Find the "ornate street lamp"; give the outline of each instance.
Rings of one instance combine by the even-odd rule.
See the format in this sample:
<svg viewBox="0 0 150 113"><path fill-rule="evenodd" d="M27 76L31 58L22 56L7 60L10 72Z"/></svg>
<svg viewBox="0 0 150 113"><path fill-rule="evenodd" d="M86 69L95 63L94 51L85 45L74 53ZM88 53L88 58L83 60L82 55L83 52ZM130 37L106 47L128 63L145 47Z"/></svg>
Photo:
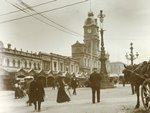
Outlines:
<svg viewBox="0 0 150 113"><path fill-rule="evenodd" d="M131 61L131 65L133 66L133 61L138 58L139 55L137 51L135 55L134 56L133 49L133 43L131 41L130 45L131 45L130 49L131 51L129 55L126 53L125 58L126 56L126 59Z"/></svg>
<svg viewBox="0 0 150 113"><path fill-rule="evenodd" d="M101 42L101 53L99 61L100 60L101 61L101 65L100 74L105 75L107 75L106 64L107 57L106 57L104 45L104 41L103 36L104 32L103 27L103 23L105 15L104 15L102 10L100 10L100 15L99 13L98 17L100 20L100 28Z"/></svg>
<svg viewBox="0 0 150 113"><path fill-rule="evenodd" d="M101 88L110 88L114 87L112 83L110 83L108 75L106 68L106 62L108 58L107 57L105 53L104 42L103 36L104 32L103 27L103 23L105 15L104 15L102 10L100 10L100 15L99 13L98 17L100 20L100 29L101 43L101 49L100 58L99 59L101 63L100 76L102 77L101 84Z"/></svg>

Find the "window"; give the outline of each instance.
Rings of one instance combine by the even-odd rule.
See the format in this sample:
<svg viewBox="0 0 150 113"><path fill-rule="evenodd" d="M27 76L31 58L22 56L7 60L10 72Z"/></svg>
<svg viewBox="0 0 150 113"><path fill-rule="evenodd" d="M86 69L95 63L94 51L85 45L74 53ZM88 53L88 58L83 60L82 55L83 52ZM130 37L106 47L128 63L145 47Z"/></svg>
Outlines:
<svg viewBox="0 0 150 113"><path fill-rule="evenodd" d="M10 62L8 58L7 60L7 65L8 67Z"/></svg>
<svg viewBox="0 0 150 113"><path fill-rule="evenodd" d="M31 68L31 62L29 62L29 68Z"/></svg>
<svg viewBox="0 0 150 113"><path fill-rule="evenodd" d="M34 63L34 68L36 71L36 63Z"/></svg>
<svg viewBox="0 0 150 113"><path fill-rule="evenodd" d="M57 62L54 62L54 71L57 71Z"/></svg>
<svg viewBox="0 0 150 113"><path fill-rule="evenodd" d="M40 64L38 62L38 68L40 71Z"/></svg>
<svg viewBox="0 0 150 113"><path fill-rule="evenodd" d="M67 65L66 67L66 71L68 72L69 71L69 67Z"/></svg>
<svg viewBox="0 0 150 113"><path fill-rule="evenodd" d="M27 61L25 61L25 68L27 68Z"/></svg>
<svg viewBox="0 0 150 113"><path fill-rule="evenodd" d="M78 66L76 64L76 72L78 72Z"/></svg>
<svg viewBox="0 0 150 113"><path fill-rule="evenodd" d="M73 72L73 70L74 66L72 64L71 66L71 72Z"/></svg>
<svg viewBox="0 0 150 113"><path fill-rule="evenodd" d="M84 66L86 66L86 58L84 58Z"/></svg>
<svg viewBox="0 0 150 113"><path fill-rule="evenodd" d="M18 66L20 69L20 60L18 60Z"/></svg>
<svg viewBox="0 0 150 113"><path fill-rule="evenodd" d="M13 67L15 67L15 60L13 60Z"/></svg>
<svg viewBox="0 0 150 113"><path fill-rule="evenodd" d="M63 71L63 63L60 63L60 71Z"/></svg>
<svg viewBox="0 0 150 113"><path fill-rule="evenodd" d="M50 68L50 63L47 61L45 61L43 62L44 70L49 70Z"/></svg>

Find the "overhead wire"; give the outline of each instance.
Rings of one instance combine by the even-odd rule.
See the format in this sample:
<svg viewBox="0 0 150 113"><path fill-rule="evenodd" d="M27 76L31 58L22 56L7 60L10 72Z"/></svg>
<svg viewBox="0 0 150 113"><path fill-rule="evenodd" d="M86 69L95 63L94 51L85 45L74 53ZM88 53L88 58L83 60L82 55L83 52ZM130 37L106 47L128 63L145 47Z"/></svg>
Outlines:
<svg viewBox="0 0 150 113"><path fill-rule="evenodd" d="M20 6L17 4L15 5L10 2L7 1L7 2L16 8L27 14L32 16L34 18L38 20L43 23L44 23L49 26L53 27L59 30L72 35L76 36L78 36L67 31L61 29L46 22L32 15L24 10L22 10L21 6Z"/></svg>
<svg viewBox="0 0 150 113"><path fill-rule="evenodd" d="M20 2L25 8L30 10L33 11L38 14L42 17L53 23L62 28L66 30L70 31L70 32L80 36L82 36L82 35L69 29L70 28L67 28L62 25L57 23L49 18L42 14L40 14L35 10L32 8L26 3L21 0L19 0Z"/></svg>
<svg viewBox="0 0 150 113"><path fill-rule="evenodd" d="M39 14L36 13L29 15L24 16L17 18L12 19L3 21L0 22L0 24L2 24L14 21L22 19L36 15L49 12L52 11L61 9L72 6L83 3L89 1L87 0L83 0L85 1L77 2L72 4L66 5L52 9L43 11L38 13Z"/></svg>
<svg viewBox="0 0 150 113"><path fill-rule="evenodd" d="M33 8L43 5L45 5L56 1L58 0L50 0L52 1L44 2L36 5L30 6ZM15 13L20 12L20 10L15 10L17 11L7 12L9 13L0 14L0 16L3 16ZM24 10L28 9L26 8L22 9Z"/></svg>

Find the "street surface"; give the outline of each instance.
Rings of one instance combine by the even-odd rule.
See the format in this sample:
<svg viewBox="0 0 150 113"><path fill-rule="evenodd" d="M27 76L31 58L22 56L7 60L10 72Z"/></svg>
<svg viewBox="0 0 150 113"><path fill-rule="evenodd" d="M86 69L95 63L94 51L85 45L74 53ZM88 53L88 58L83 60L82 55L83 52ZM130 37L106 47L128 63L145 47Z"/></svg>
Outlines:
<svg viewBox="0 0 150 113"><path fill-rule="evenodd" d="M89 88L78 88L77 91L77 95L72 95L70 96L71 100L70 102L62 103L57 103L56 100L57 93L57 89L53 90L52 88L47 88L45 89L46 93L45 100L42 104L42 106L41 113L149 113L145 111L143 107L142 102L140 108L136 110L134 109L136 102L136 95L131 95L131 90L129 85L127 85L124 87L121 85L117 85L117 87L116 88L108 89L102 89L101 92L101 99L100 103L92 104L91 91L91 89ZM27 96L21 99L14 99L14 92L12 91L0 91L0 113L33 113L34 111L34 107L32 106L28 106L26 105L26 101L28 100ZM72 90L69 91L72 93Z"/></svg>

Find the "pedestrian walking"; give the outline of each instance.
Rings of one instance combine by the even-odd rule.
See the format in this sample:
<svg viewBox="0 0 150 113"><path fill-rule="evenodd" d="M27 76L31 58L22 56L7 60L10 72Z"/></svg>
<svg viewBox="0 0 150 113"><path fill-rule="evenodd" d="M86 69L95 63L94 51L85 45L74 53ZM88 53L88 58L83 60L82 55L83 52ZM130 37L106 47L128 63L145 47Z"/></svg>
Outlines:
<svg viewBox="0 0 150 113"><path fill-rule="evenodd" d="M54 79L52 82L52 89L55 90L56 82Z"/></svg>
<svg viewBox="0 0 150 113"><path fill-rule="evenodd" d="M91 74L89 79L91 88L92 88L92 99L93 105L95 102L95 93L97 93L97 102L100 102L100 87L101 77L99 73L97 73L97 68L94 68L93 71L93 73Z"/></svg>
<svg viewBox="0 0 150 113"><path fill-rule="evenodd" d="M17 81L14 85L15 96L15 100L16 99L20 98L19 93L19 83Z"/></svg>
<svg viewBox="0 0 150 113"><path fill-rule="evenodd" d="M34 76L34 80L30 83L29 94L29 101L34 104L35 110L36 111L37 109L39 113L41 110L41 103L44 102L44 98L45 94L44 88L41 80L39 80L41 79L36 76ZM37 107L37 103L38 105L38 110Z"/></svg>
<svg viewBox="0 0 150 113"><path fill-rule="evenodd" d="M65 90L65 87L63 81L61 77L58 77L57 81L58 87L57 100L55 100L59 103L68 102L70 101L70 99Z"/></svg>
<svg viewBox="0 0 150 113"><path fill-rule="evenodd" d="M73 78L71 80L71 86L73 90L73 95L76 95L76 89L78 85L78 82L75 75L73 75Z"/></svg>
<svg viewBox="0 0 150 113"><path fill-rule="evenodd" d="M25 94L23 89L23 85L20 80L18 84L19 86L19 98L23 98L26 94Z"/></svg>
<svg viewBox="0 0 150 113"><path fill-rule="evenodd" d="M33 104L30 102L31 98L30 100L31 95L30 97L29 94L30 85L33 80L34 79L28 79L30 80L26 80L26 94L28 95L28 99L26 103L27 103L27 105L31 106Z"/></svg>
<svg viewBox="0 0 150 113"><path fill-rule="evenodd" d="M122 84L124 88L125 86L125 78L123 76L122 80Z"/></svg>

